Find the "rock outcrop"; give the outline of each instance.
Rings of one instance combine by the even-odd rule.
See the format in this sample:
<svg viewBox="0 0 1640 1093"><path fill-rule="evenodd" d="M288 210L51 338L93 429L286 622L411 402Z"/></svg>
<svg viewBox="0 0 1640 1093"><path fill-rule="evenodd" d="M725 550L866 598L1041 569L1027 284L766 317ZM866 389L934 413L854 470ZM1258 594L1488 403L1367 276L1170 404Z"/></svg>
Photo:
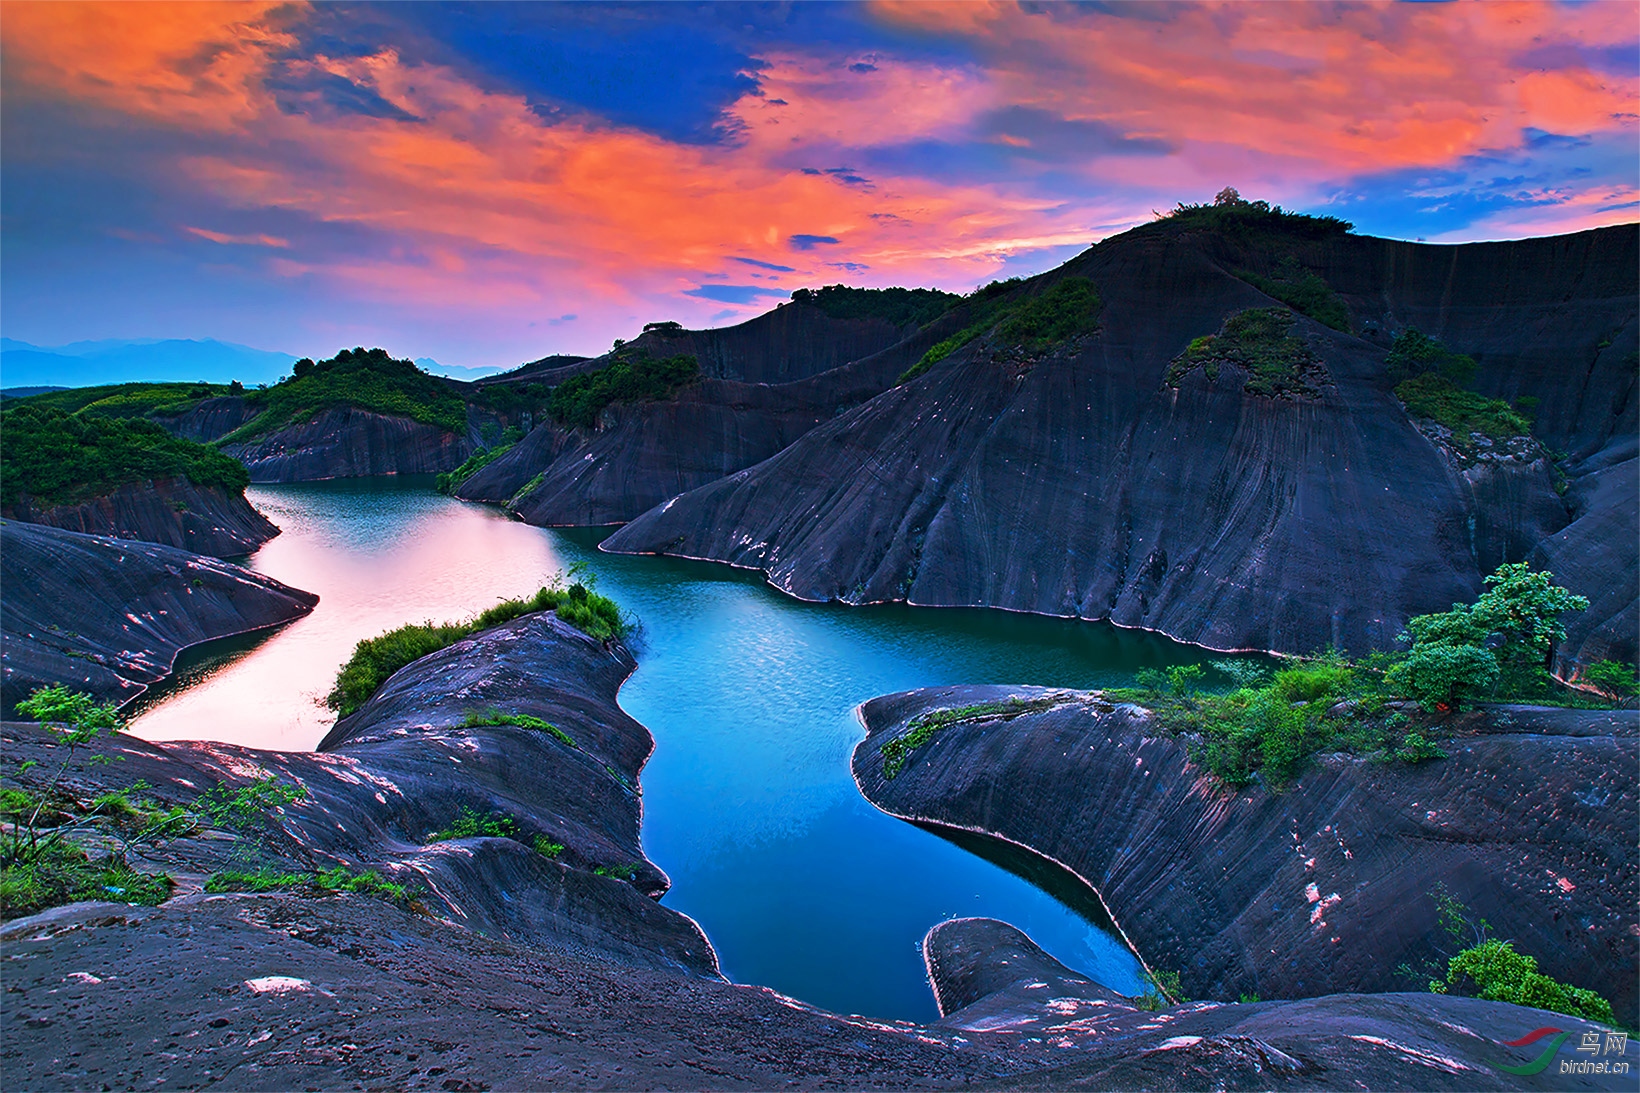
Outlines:
<svg viewBox="0 0 1640 1093"><path fill-rule="evenodd" d="M276 753L205 743L150 744L122 737L103 747L109 763L77 757L60 784L83 801L140 778L158 803L191 806L202 795L271 779L302 786L306 797L131 854L137 866L171 874L177 894L159 908L84 902L7 923L6 1074L22 1088L151 1086L527 1088L755 1088L1141 1085L1162 1088L1534 1088L1488 1065L1521 1057L1494 1042L1552 1022L1580 1033L1587 1023L1503 1004L1434 996L1340 997L1247 1006L1199 1004L1149 1014L1059 966L1010 926L967 920L938 926L924 944L944 1019L929 1027L828 1014L763 988L725 983L695 923L651 900L666 884L637 846L637 779L651 740L615 703L632 657L537 614L482 633L401 670L313 754ZM7 756L40 760L16 776L38 787L62 761L47 732L14 724L4 727ZM323 895L311 880L328 870L413 886L405 893ZM429 833L462 813L511 820L507 834L452 838ZM203 882L232 869L275 878L267 892L202 891ZM535 727L467 724L490 709L539 717L575 742ZM1599 1077L1588 1088L1620 1088Z"/></svg>
<svg viewBox="0 0 1640 1093"><path fill-rule="evenodd" d="M1409 766L1336 755L1321 755L1282 793L1255 786L1231 793L1187 759L1186 746L1143 708L1106 701L1100 693L1022 687L962 686L908 692L871 700L860 709L869 736L854 751L853 770L862 791L879 809L920 824L986 834L1031 849L1083 878L1148 965L1179 972L1191 996L1300 998L1349 991L1389 991L1420 987L1397 969L1428 967L1452 942L1441 933L1431 893L1440 885L1552 976L1604 994L1627 1024L1635 1021L1640 953L1634 910L1640 899L1640 813L1633 774L1640 759L1640 713L1496 706L1456 721L1446 758ZM1053 697L1047 709L949 724L916 750L895 778L885 778L880 747L925 712L1014 697Z"/></svg>
<svg viewBox="0 0 1640 1093"><path fill-rule="evenodd" d="M243 494L218 487L200 487L182 476L125 484L109 494L78 503L43 507L26 498L0 512L5 518L89 534L159 543L197 553L226 558L251 554L280 530L249 503Z"/></svg>
<svg viewBox="0 0 1640 1093"><path fill-rule="evenodd" d="M284 624L310 612L318 597L227 562L158 544L80 534L35 524L5 521L0 532L0 639L0 707L7 711L38 686L60 683L91 693L100 701L126 702L168 674L180 650L200 642Z"/></svg>
<svg viewBox="0 0 1640 1093"><path fill-rule="evenodd" d="M202 443L214 442L254 419L262 411L242 397L229 395L198 400L185 413L176 415L156 415L153 419L175 435Z"/></svg>
<svg viewBox="0 0 1640 1093"><path fill-rule="evenodd" d="M1591 1032L1603 1043L1605 1030L1586 1021L1482 1000L1426 994L1334 995L1305 1001L1185 1004L1149 1013L1059 964L1016 928L991 919L954 919L933 928L922 944L943 1019L935 1027L1042 1040L1076 1048L1052 1065L993 1083L997 1089L1148 1089L1397 1088L1466 1090L1528 1084L1497 1067L1530 1065L1545 1043L1505 1044L1548 1024L1578 1039ZM1543 1085L1568 1081L1556 1071ZM1618 1074L1584 1080L1618 1082Z"/></svg>
<svg viewBox="0 0 1640 1093"><path fill-rule="evenodd" d="M1557 495L1548 452L1535 443L1463 459L1407 416L1384 373L1388 330L1413 323L1479 358L1481 391L1539 399L1537 437L1584 460L1610 459L1635 432L1636 229L1624 227L1514 244L1431 247L1346 236L1270 243L1323 273L1348 305L1360 337L1299 317L1294 330L1321 365L1314 396L1274 398L1243 389L1249 374L1236 366L1169 379L1170 361L1237 311L1276 303L1246 279L1244 267L1274 261L1270 252L1205 233L1142 229L1108 240L1020 291L1038 292L1068 276L1088 277L1104 299L1100 331L1042 353L979 337L916 379L820 425L774 457L647 512L605 542L605 550L707 558L763 570L774 585L801 599L996 607L1117 622L1215 648L1305 652L1330 644L1358 651L1391 646L1408 617L1472 599L1498 562L1521 559L1563 532L1575 517ZM1572 498L1589 497L1586 532L1568 535L1560 549L1572 590L1593 596L1621 586L1632 604L1640 502L1572 479ZM1636 655L1621 611L1594 614L1568 645L1570 662ZM1592 542L1601 520L1628 530L1607 548Z"/></svg>
<svg viewBox="0 0 1640 1093"><path fill-rule="evenodd" d="M280 483L395 474L428 474L454 470L475 450L472 438L404 417L384 415L354 408L337 408L319 412L315 417L252 440L222 445L222 451L245 464L254 483Z"/></svg>

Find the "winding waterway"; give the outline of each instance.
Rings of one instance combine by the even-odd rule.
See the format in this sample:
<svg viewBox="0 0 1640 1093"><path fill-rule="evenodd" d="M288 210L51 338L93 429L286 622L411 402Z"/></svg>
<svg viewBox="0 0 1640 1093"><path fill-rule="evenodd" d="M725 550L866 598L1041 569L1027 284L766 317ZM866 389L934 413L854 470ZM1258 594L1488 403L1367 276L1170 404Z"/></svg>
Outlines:
<svg viewBox="0 0 1640 1093"><path fill-rule="evenodd" d="M620 693L621 706L650 729L658 746L643 774L645 851L674 881L664 903L697 919L713 941L729 978L766 985L830 1010L925 1021L937 1017L918 946L928 927L951 916L988 915L1017 924L1063 962L1124 993L1138 992L1137 963L1113 936L1035 885L986 859L1002 860L1078 904L1076 885L998 848L981 847L987 858L875 810L857 793L848 759L862 733L853 709L873 695L931 684L1006 682L1085 687L1127 683L1139 667L1195 661L1198 652L1146 633L993 611L802 604L775 593L756 575L706 563L603 555L595 546L606 532L541 530L433 493L430 479L399 478L251 488L247 496L284 531L248 561L251 567L323 597L313 614L269 636L222 644L183 659L175 682L151 695L131 729L148 739L212 739L264 748L311 749L333 720L322 697L356 641L407 622L467 617L499 599L528 593L575 562L586 562L604 590L640 619L639 667Z"/></svg>

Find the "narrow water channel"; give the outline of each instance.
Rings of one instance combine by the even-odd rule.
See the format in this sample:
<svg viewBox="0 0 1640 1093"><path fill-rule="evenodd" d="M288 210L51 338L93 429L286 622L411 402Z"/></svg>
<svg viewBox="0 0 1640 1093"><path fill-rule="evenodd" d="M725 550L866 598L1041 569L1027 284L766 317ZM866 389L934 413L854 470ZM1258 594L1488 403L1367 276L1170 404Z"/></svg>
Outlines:
<svg viewBox="0 0 1640 1093"><path fill-rule="evenodd" d="M643 773L645 853L674 880L664 903L698 920L718 950L724 973L836 1011L920 1021L936 1017L918 946L925 930L948 916L989 915L1013 922L1068 965L1121 992L1138 992L1137 963L1113 936L1021 876L933 834L879 813L860 797L849 773L848 757L862 734L853 710L873 695L931 684L1005 682L1084 687L1128 683L1137 668L1195 661L1199 652L1156 637L1106 626L988 611L802 604L768 589L758 575L706 563L606 555L596 549L605 532L541 530L433 493L430 480L400 478L251 488L247 496L284 531L246 564L323 597L313 614L270 636L186 658L175 684L153 694L131 728L148 739L215 739L262 748L311 749L332 720L321 700L354 642L406 622L467 617L501 598L525 594L575 562L587 562L603 590L640 619L639 667L620 693L621 706L653 732L657 750ZM1014 860L1011 865L1069 898L1076 892Z"/></svg>

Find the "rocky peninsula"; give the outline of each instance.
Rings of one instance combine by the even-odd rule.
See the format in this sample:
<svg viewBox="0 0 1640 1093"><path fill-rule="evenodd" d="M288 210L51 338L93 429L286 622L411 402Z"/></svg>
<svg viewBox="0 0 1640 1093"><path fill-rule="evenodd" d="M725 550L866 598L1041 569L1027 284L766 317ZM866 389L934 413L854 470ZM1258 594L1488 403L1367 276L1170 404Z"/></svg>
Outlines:
<svg viewBox="0 0 1640 1093"><path fill-rule="evenodd" d="M652 746L646 731L619 711L614 693L634 663L624 646L595 640L543 613L479 633L402 669L313 754L273 753L209 743L147 744L123 737L69 761L58 806L72 813L112 789L142 781L143 809L179 808L197 821L171 838L129 847L130 863L169 876L174 894L158 907L83 902L7 923L7 1074L32 1089L139 1084L276 1089L356 1085L457 1090L496 1088L992 1087L1313 1088L1538 1088L1494 1067L1528 1057L1499 1043L1548 1022L1579 1032L1588 1023L1499 1003L1431 995L1339 995L1297 1002L1197 1003L1149 1012L1056 964L1006 924L964 919L936 927L924 944L943 1019L930 1027L829 1014L762 988L723 982L709 944L691 921L654 902L666 882L637 845L640 769ZM39 727L5 725L7 757L39 761L14 776L37 792L63 759L63 742ZM266 806L236 813L230 802L251 798ZM1607 1079L1588 1078L1584 1088L1618 1088Z"/></svg>

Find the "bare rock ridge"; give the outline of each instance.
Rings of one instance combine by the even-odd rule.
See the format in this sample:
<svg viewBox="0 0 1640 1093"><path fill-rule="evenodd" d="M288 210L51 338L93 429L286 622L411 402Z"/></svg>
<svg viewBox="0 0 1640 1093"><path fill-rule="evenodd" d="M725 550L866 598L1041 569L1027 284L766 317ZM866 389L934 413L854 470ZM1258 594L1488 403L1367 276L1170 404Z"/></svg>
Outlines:
<svg viewBox="0 0 1640 1093"><path fill-rule="evenodd" d="M250 504L241 492L231 493L221 487L196 485L183 476L125 484L111 493L83 502L42 507L26 498L0 513L6 518L88 534L147 541L226 559L251 554L280 530Z"/></svg>
<svg viewBox="0 0 1640 1093"><path fill-rule="evenodd" d="M1626 1024L1636 1020L1640 946L1632 927L1640 886L1636 765L1640 760L1640 713L1496 706L1458 722L1445 759L1409 766L1323 755L1281 794L1257 786L1230 794L1188 761L1183 742L1168 735L1148 709L1108 702L1098 693L1024 687L960 686L907 692L871 700L860 709L869 736L853 752L854 775L864 795L885 812L922 824L998 836L1059 862L1092 886L1148 965L1179 972L1190 996L1302 998L1341 992L1418 989L1396 970L1434 962L1442 942L1430 893L1439 883L1552 976L1602 993ZM1039 712L948 725L915 752L895 778L885 778L880 747L922 713L1016 696L1058 698Z"/></svg>
<svg viewBox="0 0 1640 1093"><path fill-rule="evenodd" d="M937 322L927 332L905 331L880 320L834 320L813 306L795 303L726 330L643 334L634 344L656 356L694 353L707 377L665 401L609 407L595 430L567 429L543 422L513 449L468 479L455 494L465 500L504 503L528 523L544 526L618 525L687 491L753 465L783 450L812 428L877 395L943 334ZM607 365L608 358L601 358L519 378L540 382L560 382L573 373ZM775 385L747 377L801 375ZM822 364L828 369L809 375L805 370Z"/></svg>
<svg viewBox="0 0 1640 1093"><path fill-rule="evenodd" d="M692 921L654 902L666 883L638 848L636 783L652 741L616 704L616 690L634 664L624 647L596 642L547 615L532 615L479 634L401 670L314 753L274 753L208 743L149 744L122 736L104 750L116 762L75 761L63 784L82 800L140 778L161 803L191 803L201 792L272 777L307 791L226 839L211 829L144 851L135 863L173 875L179 890L157 909L84 902L8 923L7 1077L23 1088L139 1085L278 1089L323 1087L564 1088L988 1087L1321 1088L1537 1088L1492 1067L1526 1057L1497 1043L1548 1023L1582 1033L1585 1021L1466 998L1350 995L1248 1006L1201 1003L1149 1014L1048 959L1026 936L1001 923L967 920L939 925L924 943L944 1018L932 1027L833 1015L758 987L723 982L707 941ZM201 891L212 872L253 867L292 876L373 871L416 891L396 901L353 892L322 897L300 884L258 893ZM49 735L34 726L5 725L6 754L41 761L18 775L43 781L58 760ZM443 839L431 831L464 811L512 819L509 835ZM575 743L536 728L466 723L489 707L548 720ZM626 866L632 882L599 873L599 865ZM1621 1088L1612 1077L1592 1077L1586 1088Z"/></svg>
<svg viewBox="0 0 1640 1093"><path fill-rule="evenodd" d="M56 683L92 693L100 701L126 702L168 674L180 650L203 641L276 626L308 614L318 597L227 562L162 545L82 534L36 524L6 521L0 524L0 628L0 710L9 711L36 687Z"/></svg>
<svg viewBox="0 0 1640 1093"><path fill-rule="evenodd" d="M254 483L294 482L394 474L431 474L454 469L474 451L472 438L403 417L378 414L356 408L336 408L252 441L223 445L222 451L245 464Z"/></svg>
<svg viewBox="0 0 1640 1093"><path fill-rule="evenodd" d="M1634 469L1638 231L1628 226L1516 243L1439 247L1351 237L1252 244L1160 225L1116 236L1016 291L1033 294L1068 276L1090 278L1104 300L1099 332L1032 354L979 338L916 378L824 422L769 459L652 508L606 541L605 550L707 558L763 570L773 585L801 599L981 606L1114 621L1214 648L1304 652L1330 644L1359 651L1390 646L1408 617L1472 598L1500 561L1555 555L1575 590L1600 602L1571 623L1562 671L1606 657L1634 660L1638 502L1619 485ZM1314 397L1269 397L1243 389L1249 375L1236 365L1167 381L1171 361L1238 311L1277 305L1246 278L1280 254L1322 272L1347 306L1357 336L1297 316L1294 331L1321 366ZM1482 393L1538 399L1536 440L1565 450L1569 505L1559 497L1549 452L1537 442L1464 448L1408 417L1384 372L1389 333L1411 324L1478 358Z"/></svg>

